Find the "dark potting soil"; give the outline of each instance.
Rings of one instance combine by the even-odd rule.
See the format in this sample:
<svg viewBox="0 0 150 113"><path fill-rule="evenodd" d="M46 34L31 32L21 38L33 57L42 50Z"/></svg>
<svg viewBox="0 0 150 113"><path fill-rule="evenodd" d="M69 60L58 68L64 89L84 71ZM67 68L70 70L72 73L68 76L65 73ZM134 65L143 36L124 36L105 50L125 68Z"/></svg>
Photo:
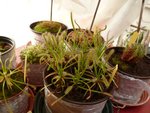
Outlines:
<svg viewBox="0 0 150 113"><path fill-rule="evenodd" d="M115 51L115 52L111 57L109 61L110 64L114 66L117 64L118 64L119 70L120 72L124 72L129 74L127 75L133 75L134 77L143 78L150 78L150 59L146 57L145 57L141 59L137 62L136 63L130 62L126 62L121 60L121 56L122 52L118 51L120 52L116 51L118 52Z"/></svg>
<svg viewBox="0 0 150 113"><path fill-rule="evenodd" d="M0 52L4 52L11 48L11 45L8 43L1 41L0 42Z"/></svg>
<svg viewBox="0 0 150 113"><path fill-rule="evenodd" d="M90 96L92 97L88 99L85 98L88 98L89 94L88 92L87 95L83 96L85 93L86 92L78 88L73 88L72 91L68 92L70 93L65 96L64 95L65 90L59 91L55 91L55 88L51 86L49 89L49 90L53 92L53 94L57 96L57 97L61 97L64 96L63 99L63 100L67 101L71 101L75 103L85 103L89 102L90 104L90 102L95 103L99 102L100 100L104 100L108 98L107 96L103 94L94 93Z"/></svg>
<svg viewBox="0 0 150 113"><path fill-rule="evenodd" d="M6 85L5 84L4 90L6 99L7 98L11 97L16 94L20 92L22 88L23 90L25 86L25 84L21 84L25 81L24 80L22 73L23 74L21 71L20 73L16 73L14 77L12 74L12 79L16 81L19 81L21 83L14 82L12 82L18 86L13 85L12 88L13 89L8 89ZM4 99L3 90L2 92L3 85L4 84L0 83L0 100L3 99Z"/></svg>
<svg viewBox="0 0 150 113"><path fill-rule="evenodd" d="M100 100L104 100L108 97L105 95L104 95L96 93L92 93L91 98L87 99L85 98L88 98L89 94L87 94L84 98L83 95L85 94L85 90L83 93L83 90L79 89L73 89L69 94L64 97L65 100L71 100L77 102L84 102L82 103L86 102L90 102L94 103L100 101Z"/></svg>

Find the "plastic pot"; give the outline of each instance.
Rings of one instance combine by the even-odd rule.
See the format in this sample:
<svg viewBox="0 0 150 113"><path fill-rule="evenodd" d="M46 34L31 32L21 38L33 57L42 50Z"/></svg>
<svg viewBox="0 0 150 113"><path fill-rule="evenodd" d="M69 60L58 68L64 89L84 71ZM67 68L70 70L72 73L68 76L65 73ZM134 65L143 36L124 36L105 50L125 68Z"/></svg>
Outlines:
<svg viewBox="0 0 150 113"><path fill-rule="evenodd" d="M148 85L150 80L150 76L141 76L134 74L129 73L119 69L118 72L118 88L114 90L113 95L115 99L116 100L120 103L125 104L137 104L140 100L143 93L145 91L149 92L149 85ZM119 53L122 53L124 49L123 47L111 47L113 48L108 48L105 53L107 54L110 50L114 50L114 53L113 54L115 55ZM117 64L111 64L113 63L110 60L114 57L116 57L112 55L108 62L108 65L112 67L113 66ZM143 60L139 62L139 63L143 62L147 64L148 65L145 61L144 58ZM139 64L135 64L133 65L132 66L132 67L136 67L136 65L141 65ZM142 71L144 70L137 70L137 71L139 75L139 71L143 72ZM118 64L120 67L121 65Z"/></svg>
<svg viewBox="0 0 150 113"><path fill-rule="evenodd" d="M43 94L43 92L38 92L36 95L34 107L34 112L37 113L52 113L52 111L51 110L45 102L44 92ZM103 109L102 113L113 113L113 109L112 104L110 100L109 99L105 105L104 109Z"/></svg>
<svg viewBox="0 0 150 113"><path fill-rule="evenodd" d="M16 58L15 53L15 44L14 40L13 40L10 38L4 36L0 36L0 42L5 43L10 46L9 47L6 51L1 52L1 56L0 54L2 62L4 63L6 60L7 58L8 61L6 65L8 66L9 61L12 59L12 64L11 62L12 65L11 66L13 69L16 65L16 61L14 60L16 60L15 56Z"/></svg>
<svg viewBox="0 0 150 113"><path fill-rule="evenodd" d="M77 102L69 101L61 100L56 103L53 106L52 103L54 102L59 98L57 97L46 88L46 85L45 87L45 102L49 108L50 110L51 108L52 113L54 112L55 113L102 113L102 111L107 101L107 98L105 98L96 103L85 103Z"/></svg>
<svg viewBox="0 0 150 113"><path fill-rule="evenodd" d="M33 108L34 98L33 92L27 87L26 87L22 90L24 91L19 92L18 94L14 95L11 97L7 99L7 106L4 100L0 100L0 113L9 113L8 109L9 109L13 112L11 113L27 113L28 111L32 111Z"/></svg>
<svg viewBox="0 0 150 113"><path fill-rule="evenodd" d="M47 32L49 32L55 35L56 35L60 28L61 28L61 31L67 30L67 26L60 22L54 21L43 20L41 21L37 21L30 24L30 29L33 30L31 31L35 33L35 39L37 43L42 43L43 41L42 33ZM43 31L39 32L41 31L36 31L35 28L39 23L43 23L41 22L46 22L55 24L56 23L60 25L62 27L58 27L56 28L58 29L54 30L53 26L50 30L46 31ZM52 31L53 29L54 31ZM51 29L52 29L52 30L51 31Z"/></svg>
<svg viewBox="0 0 150 113"><path fill-rule="evenodd" d="M32 85L35 85L37 87L43 87L44 86L43 83L43 72L45 68L44 69L45 65L43 64L29 64L29 71L27 73L28 83Z"/></svg>
<svg viewBox="0 0 150 113"><path fill-rule="evenodd" d="M92 102L85 102L73 101L66 98L64 98L58 101L53 105L54 102L60 98L58 97L57 96L53 94L53 92L51 88L48 84L49 84L48 81L48 77L45 77L47 72L46 71L45 69L44 74L44 85L45 89L44 87L45 99L45 103L50 110L55 113L102 113L102 111L108 99L107 95L106 97L105 95L103 98L96 100Z"/></svg>
<svg viewBox="0 0 150 113"><path fill-rule="evenodd" d="M150 47L148 47L147 54L146 53L146 57L149 61L147 62L150 63Z"/></svg>

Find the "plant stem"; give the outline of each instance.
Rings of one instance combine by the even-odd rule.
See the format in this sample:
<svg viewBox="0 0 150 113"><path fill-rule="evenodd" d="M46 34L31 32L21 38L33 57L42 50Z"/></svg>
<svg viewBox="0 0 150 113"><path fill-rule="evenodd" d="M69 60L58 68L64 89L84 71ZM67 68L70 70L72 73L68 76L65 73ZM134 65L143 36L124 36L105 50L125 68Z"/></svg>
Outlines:
<svg viewBox="0 0 150 113"><path fill-rule="evenodd" d="M97 12L100 4L101 0L99 0L94 14L90 28L90 32L91 31L94 23Z"/></svg>
<svg viewBox="0 0 150 113"><path fill-rule="evenodd" d="M140 30L141 22L143 14L143 11L145 0L142 0L142 4L141 7L139 20L137 30L138 33Z"/></svg>
<svg viewBox="0 0 150 113"><path fill-rule="evenodd" d="M70 19L71 17L71 23L74 31L75 29L74 22L72 12L71 13L70 17L71 15Z"/></svg>

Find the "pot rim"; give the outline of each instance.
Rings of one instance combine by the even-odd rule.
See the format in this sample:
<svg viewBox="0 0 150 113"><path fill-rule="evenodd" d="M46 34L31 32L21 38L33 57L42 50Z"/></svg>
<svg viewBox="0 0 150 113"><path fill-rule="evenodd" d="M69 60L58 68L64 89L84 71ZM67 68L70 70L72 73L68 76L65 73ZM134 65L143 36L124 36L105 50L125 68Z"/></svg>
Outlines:
<svg viewBox="0 0 150 113"><path fill-rule="evenodd" d="M35 31L34 28L38 23L43 22L52 22L49 20L38 20L40 21L36 21L30 24L30 26L29 26L32 31L37 34L41 35L43 33ZM54 22L58 23L65 27L64 31L66 28L66 31L68 27L64 24L61 22L55 21L51 21Z"/></svg>
<svg viewBox="0 0 150 113"><path fill-rule="evenodd" d="M150 47L148 47L147 52L146 56L145 54L146 58L150 59Z"/></svg>
<svg viewBox="0 0 150 113"><path fill-rule="evenodd" d="M27 90L29 92L26 92L30 95L26 95L29 97L28 103L28 107L27 111L32 111L34 107L34 102L35 98L34 100L34 94L32 90L30 90L32 89L27 86L25 86L23 90L24 91L21 91L15 95L13 95L13 96L6 99L8 101L14 100L12 99L20 95L21 94L25 93L23 92ZM2 102L3 104L5 100L3 99L4 100L0 100L0 105Z"/></svg>
<svg viewBox="0 0 150 113"><path fill-rule="evenodd" d="M12 100L16 97L19 96L19 95L24 93L24 91L28 91L29 94L29 88L30 87L26 86L23 88L24 89L14 95L7 98L6 99L7 101L11 101ZM1 101L0 99L0 103L2 103L6 100L3 99Z"/></svg>
<svg viewBox="0 0 150 113"><path fill-rule="evenodd" d="M81 105L92 105L100 103L108 100L109 97L106 96L102 98L97 100L98 101L87 102L83 102L73 101L65 98L61 100L71 103Z"/></svg>
<svg viewBox="0 0 150 113"><path fill-rule="evenodd" d="M12 39L8 37L4 36L0 36L0 40L4 42L9 43L11 46L7 51L1 52L1 55L5 55L6 54L15 48L15 41Z"/></svg>

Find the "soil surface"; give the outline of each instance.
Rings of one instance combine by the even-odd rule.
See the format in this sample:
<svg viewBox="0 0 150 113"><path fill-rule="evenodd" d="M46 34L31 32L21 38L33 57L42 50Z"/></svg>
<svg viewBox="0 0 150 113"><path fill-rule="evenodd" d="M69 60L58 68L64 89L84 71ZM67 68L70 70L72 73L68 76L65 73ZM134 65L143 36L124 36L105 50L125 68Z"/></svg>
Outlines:
<svg viewBox="0 0 150 113"><path fill-rule="evenodd" d="M115 50L114 54L112 55L109 61L110 65L116 66L114 65L118 64L119 68L120 73L121 72L126 73L130 76L134 75L132 76L139 78L150 78L150 59L147 57L146 56L141 59L137 62L126 62L121 60L122 51L123 49L119 50Z"/></svg>
<svg viewBox="0 0 150 113"><path fill-rule="evenodd" d="M3 42L1 40L0 45L0 52L4 52L11 48L11 45L9 43Z"/></svg>

